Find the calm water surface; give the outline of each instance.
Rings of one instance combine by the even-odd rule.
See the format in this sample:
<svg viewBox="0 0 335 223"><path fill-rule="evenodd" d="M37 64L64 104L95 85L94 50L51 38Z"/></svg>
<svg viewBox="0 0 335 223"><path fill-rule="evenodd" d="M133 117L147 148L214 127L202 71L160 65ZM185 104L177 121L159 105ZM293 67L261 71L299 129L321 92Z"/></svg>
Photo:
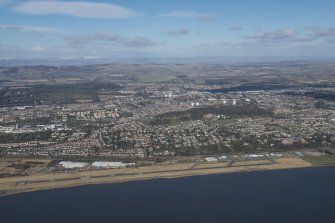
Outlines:
<svg viewBox="0 0 335 223"><path fill-rule="evenodd" d="M186 222L197 223L225 222L229 223L236 222L264 222L268 223L275 222L295 223L299 222L306 223L311 222L321 223L326 222L335 223L335 167L321 167L304 169L271 171L190 177L178 179L163 179L115 184L94 185L72 188L41 191L10 196L0 198L0 223L30 222L61 223L69 222L74 223L121 223L125 222L136 223Z"/></svg>

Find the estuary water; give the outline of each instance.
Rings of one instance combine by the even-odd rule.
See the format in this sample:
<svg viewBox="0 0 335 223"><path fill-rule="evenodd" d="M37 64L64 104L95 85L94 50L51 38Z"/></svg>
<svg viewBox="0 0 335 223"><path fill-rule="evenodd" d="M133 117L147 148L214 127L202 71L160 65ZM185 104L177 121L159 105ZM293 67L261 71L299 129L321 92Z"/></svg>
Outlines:
<svg viewBox="0 0 335 223"><path fill-rule="evenodd" d="M236 173L218 175L198 176L175 179L162 179L114 184L91 185L72 188L41 191L8 196L0 198L0 223L7 223L102 223L168 223L179 222L202 223L221 222L234 223L238 222L259 223L263 222L270 223L274 222L287 223L314 223L335 222L335 167L314 168Z"/></svg>

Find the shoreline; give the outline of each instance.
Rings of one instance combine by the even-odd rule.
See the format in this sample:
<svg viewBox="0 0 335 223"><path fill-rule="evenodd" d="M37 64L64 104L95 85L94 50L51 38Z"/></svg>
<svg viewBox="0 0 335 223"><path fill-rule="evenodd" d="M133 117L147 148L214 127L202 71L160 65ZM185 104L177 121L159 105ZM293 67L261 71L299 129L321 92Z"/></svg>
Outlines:
<svg viewBox="0 0 335 223"><path fill-rule="evenodd" d="M274 170L305 168L328 166L333 166L331 165L314 165L302 159L293 157L287 158L279 158L271 160L256 160L233 162L234 163L225 162L203 163L171 164L164 164L152 166L140 167L135 167L119 169L110 169L83 171L66 173L53 173L28 176L0 178L0 197L23 193L53 189L60 189L87 185L130 182L157 179L169 179L196 176L231 173Z"/></svg>

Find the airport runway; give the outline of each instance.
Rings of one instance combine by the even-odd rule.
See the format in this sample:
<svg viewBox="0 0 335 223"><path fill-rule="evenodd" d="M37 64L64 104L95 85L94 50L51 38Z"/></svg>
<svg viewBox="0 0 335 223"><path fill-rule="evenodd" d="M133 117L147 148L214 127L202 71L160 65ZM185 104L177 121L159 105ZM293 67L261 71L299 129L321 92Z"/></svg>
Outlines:
<svg viewBox="0 0 335 223"><path fill-rule="evenodd" d="M107 178L123 176L145 175L150 174L171 173L190 171L199 170L203 170L222 169L234 167L239 167L258 166L276 164L275 160L270 159L268 160L265 161L270 161L270 163L251 164L235 165L233 165L237 162L233 161L232 161L227 164L227 166L217 167L206 167L200 168L196 166L199 164L195 164L190 168L186 169L170 170L152 171L148 172L140 172L128 173L110 174L95 176L83 176L79 177L63 178L59 179L43 180L23 181L20 181L16 182L16 185L31 184L43 183L50 182L73 181L72 180L92 179L103 178Z"/></svg>

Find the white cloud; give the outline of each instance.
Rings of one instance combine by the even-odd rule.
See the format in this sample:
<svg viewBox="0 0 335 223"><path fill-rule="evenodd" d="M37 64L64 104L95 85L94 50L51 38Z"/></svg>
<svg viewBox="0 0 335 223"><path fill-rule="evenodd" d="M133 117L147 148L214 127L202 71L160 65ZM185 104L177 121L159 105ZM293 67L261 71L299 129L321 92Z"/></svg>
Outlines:
<svg viewBox="0 0 335 223"><path fill-rule="evenodd" d="M174 12L166 13L158 15L157 17L177 18L190 18L195 19L199 21L206 22L212 22L216 20L216 15L212 13L199 13L191 11L176 11Z"/></svg>
<svg viewBox="0 0 335 223"><path fill-rule="evenodd" d="M33 51L38 52L42 52L46 50L44 47L38 46L36 46L32 48Z"/></svg>
<svg viewBox="0 0 335 223"><path fill-rule="evenodd" d="M309 31L310 35L315 38L317 39L321 39L325 38L327 43L335 43L335 28L333 27L328 28L316 27L307 27L306 30Z"/></svg>
<svg viewBox="0 0 335 223"><path fill-rule="evenodd" d="M21 32L31 32L40 34L53 33L57 33L61 34L62 33L66 33L64 30L56 28L50 27L31 26L26 26L12 25L8 25L0 24L0 30L11 30Z"/></svg>
<svg viewBox="0 0 335 223"><path fill-rule="evenodd" d="M102 3L83 1L73 1L69 2L61 1L29 1L12 8L17 12L26 14L37 15L65 15L77 17L88 18L105 18L122 19L139 16L142 14L140 13L124 7L112 4L106 3Z"/></svg>

